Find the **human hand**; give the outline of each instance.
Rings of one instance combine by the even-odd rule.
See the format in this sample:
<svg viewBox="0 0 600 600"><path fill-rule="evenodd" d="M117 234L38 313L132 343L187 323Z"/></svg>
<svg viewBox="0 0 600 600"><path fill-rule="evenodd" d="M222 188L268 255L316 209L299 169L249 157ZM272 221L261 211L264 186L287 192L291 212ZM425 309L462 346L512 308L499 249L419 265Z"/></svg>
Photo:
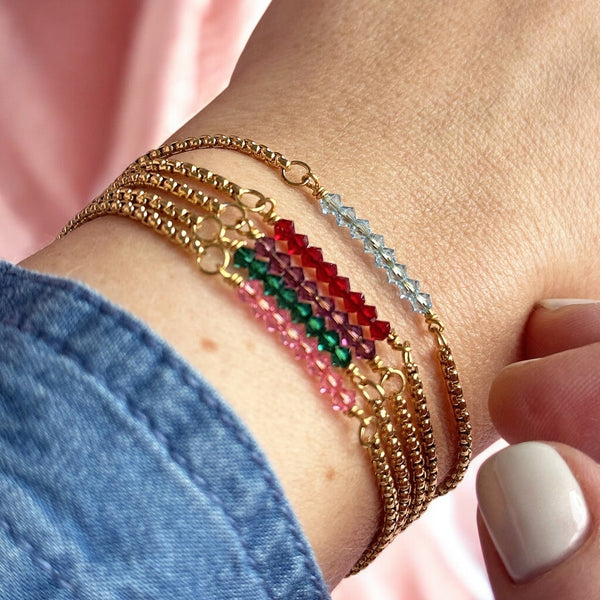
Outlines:
<svg viewBox="0 0 600 600"><path fill-rule="evenodd" d="M229 89L175 134L174 138L217 132L251 137L294 158L307 160L328 189L337 192L380 232L431 296L446 325L473 422L475 450L481 450L495 438L485 401L491 379L507 363L519 359L518 344L530 308L539 297L600 297L599 228L600 146L598 100L600 90L599 11L598 2L495 2L477 0L467 3L355 1L341 8L331 1L274 1L244 52ZM27 267L80 278L146 321L209 379L243 418L267 454L311 542L327 579L332 586L344 576L375 534L380 504L367 458L347 427L328 413L309 381L297 376L297 366L229 304L217 283L203 280L176 252L133 224L108 219L90 223L26 262ZM453 459L451 429L436 363L419 321L407 317L406 309L348 236L337 232L312 204L276 180L267 169L231 152L202 150L189 160L277 198L283 215L291 217L319 245L325 241L329 255L411 343L422 364L437 442L441 477L451 468ZM192 325L202 324L201 344ZM288 419L288 406L294 406L294 419ZM164 306L179 307L166 316Z"/></svg>
<svg viewBox="0 0 600 600"><path fill-rule="evenodd" d="M600 467L597 463L600 453L600 401L600 302L564 304L555 300L544 303L532 313L525 336L526 361L508 366L494 382L490 395L490 413L500 433L510 442L527 442L504 449L486 461L479 472L477 489L480 505L480 537L491 581L497 600L534 600L538 599L567 600L586 600L600 597L600 579L597 568L600 563L600 533L597 526L600 513ZM543 440L551 443L530 442L526 440Z"/></svg>

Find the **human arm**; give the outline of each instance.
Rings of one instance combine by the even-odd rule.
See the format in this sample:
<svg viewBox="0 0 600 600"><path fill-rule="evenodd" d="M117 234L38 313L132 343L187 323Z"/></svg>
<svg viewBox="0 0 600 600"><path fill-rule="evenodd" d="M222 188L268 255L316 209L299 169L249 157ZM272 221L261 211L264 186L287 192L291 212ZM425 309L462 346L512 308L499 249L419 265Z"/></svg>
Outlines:
<svg viewBox="0 0 600 600"><path fill-rule="evenodd" d="M472 416L476 449L482 449L495 437L486 409L487 388L498 368L518 357L520 332L534 300L555 296L594 297L600 287L595 235L598 211L596 191L598 54L596 6L589 4L492 5L482 2L464 6L415 3L385 6L373 1L351 4L342 12L332 4L275 2L246 48L229 89L173 137L215 132L234 133L258 139L294 158L307 159L330 189L341 192L382 233L433 296L435 306L446 322ZM269 457L332 585L343 577L375 533L379 501L368 464L348 424L330 414L294 365L241 310L237 312L218 283L201 278L176 250L128 221L106 218L86 226L25 262L25 266L82 279L150 324L214 384L246 422ZM301 196L285 188L264 168L231 153L202 151L193 160L250 187L268 190L315 241L331 239L332 256L412 342L422 361L426 383L440 379L424 334L347 237L337 233ZM443 396L429 383L431 409L438 434L441 474L450 468L452 445L442 441L450 426L442 412ZM338 509L339 518L331 519L330 506ZM191 322L203 327L200 338Z"/></svg>

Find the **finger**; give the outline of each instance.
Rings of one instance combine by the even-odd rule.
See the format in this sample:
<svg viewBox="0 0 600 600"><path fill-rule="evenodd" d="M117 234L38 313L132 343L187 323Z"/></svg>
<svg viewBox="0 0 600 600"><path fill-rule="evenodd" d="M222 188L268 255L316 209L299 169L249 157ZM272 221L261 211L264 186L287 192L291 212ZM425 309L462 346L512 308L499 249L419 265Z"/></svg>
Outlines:
<svg viewBox="0 0 600 600"><path fill-rule="evenodd" d="M542 301L533 311L527 325L524 342L525 350L525 358L535 358L545 356L573 348L593 343L600 342L600 301L593 300L551 299Z"/></svg>
<svg viewBox="0 0 600 600"><path fill-rule="evenodd" d="M598 526L600 515L600 468L592 459L571 448L559 445L553 446L539 442L528 442L505 448L486 461L480 469L477 482L480 539L491 583L496 600L586 600L600 597L600 579L597 575L597 568L600 563L600 537Z"/></svg>
<svg viewBox="0 0 600 600"><path fill-rule="evenodd" d="M600 461L600 437L597 432L600 424L600 344L600 302L584 304L573 304L552 310L542 307L537 308L532 315L526 334L527 344L532 354L542 357L510 365L499 373L490 388L489 401L490 416L500 434L511 443L532 439L562 442L574 446ZM551 350L560 350L554 354L546 354Z"/></svg>
<svg viewBox="0 0 600 600"><path fill-rule="evenodd" d="M600 342L538 359L516 363L504 369L494 381L490 390L489 403L490 416L499 433L510 443L533 439L555 441L569 444L587 453L595 459L600 461L600 437L598 433L600 424Z"/></svg>

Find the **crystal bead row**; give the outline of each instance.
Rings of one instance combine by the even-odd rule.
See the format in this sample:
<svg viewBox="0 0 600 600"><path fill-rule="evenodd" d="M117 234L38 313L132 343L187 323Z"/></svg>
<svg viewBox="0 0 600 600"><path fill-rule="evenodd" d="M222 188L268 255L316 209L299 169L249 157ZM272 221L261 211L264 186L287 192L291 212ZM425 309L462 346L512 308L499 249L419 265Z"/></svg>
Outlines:
<svg viewBox="0 0 600 600"><path fill-rule="evenodd" d="M409 301L413 311L425 314L429 312L432 306L431 298L428 294L421 292L419 281L408 278L406 266L397 262L394 250L385 246L384 236L372 232L369 220L357 218L354 208L342 205L341 197L337 194L327 193L320 200L321 209L324 215L330 214L334 216L339 226L348 228L352 237L361 240L366 253L373 254L376 266L386 271L388 281L397 287L400 293L400 297Z"/></svg>
<svg viewBox="0 0 600 600"><path fill-rule="evenodd" d="M342 346L339 335L336 331L327 329L325 319L314 314L311 304L301 301L294 290L287 286L284 278L269 273L269 264L257 258L254 250L244 246L239 248L234 255L234 265L239 268L247 269L251 279L262 281L265 295L274 297L280 308L289 310L293 321L303 325L308 336L317 338L319 350L328 352L331 356L331 361L334 366L345 368L351 363L351 353L349 348Z"/></svg>
<svg viewBox="0 0 600 600"><path fill-rule="evenodd" d="M304 267L315 268L316 280L328 285L329 293L333 296L341 299L347 312L356 313L358 324L370 328L370 340L383 340L389 333L391 328L389 322L377 320L377 309L371 305L367 305L363 294L350 290L350 283L348 278L339 276L337 266L333 263L325 262L320 248L308 245L308 236L296 233L293 222L286 219L279 219L274 226L274 239L286 242L289 255L298 255Z"/></svg>
<svg viewBox="0 0 600 600"><path fill-rule="evenodd" d="M249 304L254 313L255 317L263 322L270 333L279 333L282 343L292 351L296 360L302 361L306 370L310 375L318 380L320 393L331 398L333 410L348 412L356 403L356 392L345 388L342 376L335 372L328 355L320 351L316 340L307 337L304 332L302 326L294 322L288 310L278 308L275 298L264 295L259 281L246 281L239 287L238 294L241 300Z"/></svg>
<svg viewBox="0 0 600 600"><path fill-rule="evenodd" d="M277 251L275 238L264 237L256 241L254 249L257 257L268 260L270 273L283 277L285 284L296 292L300 300L311 303L316 314L324 318L329 326L339 333L342 346L353 348L358 358L372 359L375 355L375 344L373 340L364 337L362 327L349 322L349 316L347 312L336 309L334 298L319 294L317 283L306 278L306 272L303 268L291 266L291 255Z"/></svg>

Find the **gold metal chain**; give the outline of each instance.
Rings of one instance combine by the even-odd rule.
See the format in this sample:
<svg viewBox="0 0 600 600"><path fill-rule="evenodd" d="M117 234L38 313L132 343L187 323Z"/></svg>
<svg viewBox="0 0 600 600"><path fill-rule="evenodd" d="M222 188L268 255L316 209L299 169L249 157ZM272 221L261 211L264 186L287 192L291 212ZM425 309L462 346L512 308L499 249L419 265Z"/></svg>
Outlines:
<svg viewBox="0 0 600 600"><path fill-rule="evenodd" d="M319 179L306 162L297 160L289 160L282 154L252 140L236 136L218 135L206 135L187 139L162 146L141 157L134 164L142 165L152 159L169 157L180 153L207 148L221 148L235 151L249 156L279 171L282 178L289 186L306 188L317 200L328 192L319 182ZM433 335L437 346L438 358L448 397L457 424L458 442L457 458L451 470L437 488L436 495L443 495L455 487L462 480L469 464L472 452L472 440L470 420L451 350L442 334L444 327L438 316L430 311L425 317L430 331Z"/></svg>
<svg viewBox="0 0 600 600"><path fill-rule="evenodd" d="M61 232L61 236L90 220L106 214L128 216L152 228L197 257L196 261L201 271L208 274L220 274L232 285L241 285L243 278L229 269L234 251L246 243L241 238L252 240L264 236L254 217L271 226L277 220L276 201L255 190L244 188L219 175L190 163L168 160L173 155L202 148L225 148L246 154L280 171L281 176L288 185L305 188L317 199L328 193L304 161L291 161L266 146L241 138L225 136L203 136L169 144L140 157L98 198L76 216ZM359 440L369 453L383 506L383 516L377 535L350 573L356 573L366 566L389 544L396 534L419 516L432 498L445 493L457 485L468 465L471 453L471 426L452 354L443 334L443 325L437 316L430 312L424 317L435 340L438 360L457 427L458 447L456 463L443 482L436 486L437 468L436 449L422 382L409 345L392 332L387 340L391 348L400 352L403 364L401 370L386 366L378 356L367 363L375 379L365 376L355 363L346 372L370 410L356 407L346 414L359 420ZM208 213L204 216L194 214L149 190L168 194ZM225 201L209 196L188 182L207 185L229 198ZM414 412L409 409L407 397L411 399Z"/></svg>
<svg viewBox="0 0 600 600"><path fill-rule="evenodd" d="M129 188L119 188L113 185L103 194L94 200L63 228L59 237L63 237L85 223L105 215L125 216L137 221L154 230L196 257L197 266L204 274L219 274L235 285L239 285L244 281L237 274L227 271L231 261L231 251L240 245L238 241L225 237L225 231L239 232L238 223L226 225L219 220L219 199L204 196L201 202L199 197L182 186L174 187L170 190L175 195L190 193L193 202L213 213L202 217L143 189ZM354 407L347 415L359 420L359 441L368 453L382 501L383 515L377 537L378 545L381 549L389 544L395 537L401 512L401 502L394 474L399 472L390 463L386 449L393 433L378 420L385 415L385 411L376 410L370 415L358 407ZM123 184L140 184L164 189L162 181L129 176L121 178ZM371 398L366 389L377 390L377 384L361 375L357 389L364 398ZM214 219L218 222L217 234L207 238L201 235L201 225L208 219ZM208 266L204 264L205 252L215 247L220 248L222 253L216 265ZM403 504L407 505L406 496L410 494L410 483L404 466ZM352 368L353 380L357 380L358 369ZM377 555L371 551L368 555L370 561ZM383 430L386 444L381 441Z"/></svg>

